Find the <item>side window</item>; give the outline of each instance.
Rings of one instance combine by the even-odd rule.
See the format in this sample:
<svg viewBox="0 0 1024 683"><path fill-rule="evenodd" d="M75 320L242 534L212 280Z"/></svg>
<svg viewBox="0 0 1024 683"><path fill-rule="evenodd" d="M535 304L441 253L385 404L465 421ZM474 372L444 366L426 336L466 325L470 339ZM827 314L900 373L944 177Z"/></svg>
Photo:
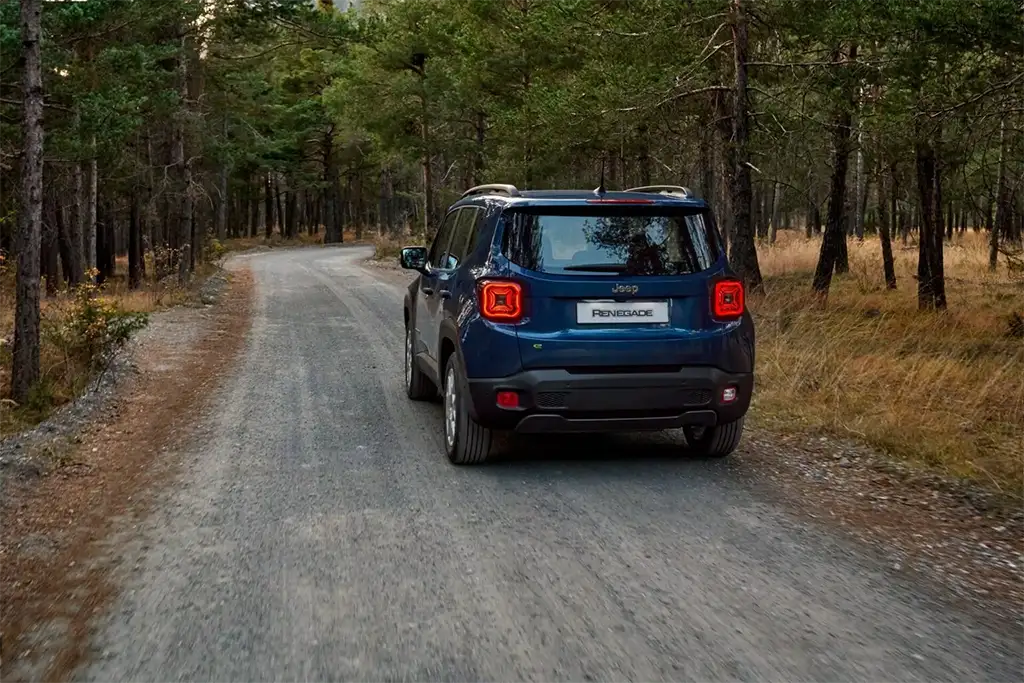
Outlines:
<svg viewBox="0 0 1024 683"><path fill-rule="evenodd" d="M453 236L447 251L446 267L452 269L459 267L466 255L473 237L480 212L479 208L469 207L463 209L456 225Z"/></svg>
<svg viewBox="0 0 1024 683"><path fill-rule="evenodd" d="M430 251L429 262L430 266L436 268L442 268L444 262L443 258L446 254L453 233L456 220L463 211L456 211L449 213L438 232Z"/></svg>

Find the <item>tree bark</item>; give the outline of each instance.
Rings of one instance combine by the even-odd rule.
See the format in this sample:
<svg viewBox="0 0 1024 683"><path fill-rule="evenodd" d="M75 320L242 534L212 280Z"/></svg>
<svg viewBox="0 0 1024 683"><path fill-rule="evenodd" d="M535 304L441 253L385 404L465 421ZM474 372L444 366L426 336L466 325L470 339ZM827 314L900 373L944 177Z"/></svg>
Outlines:
<svg viewBox="0 0 1024 683"><path fill-rule="evenodd" d="M265 217L264 232L264 236L268 241L272 237L274 222L274 214L273 191L270 172L264 174L264 213Z"/></svg>
<svg viewBox="0 0 1024 683"><path fill-rule="evenodd" d="M56 213L60 210L55 191L51 190L44 192L50 198L44 201L44 217L41 228L40 261L41 272L45 280L45 290L47 298L53 296L58 292L60 279L59 248Z"/></svg>
<svg viewBox="0 0 1024 683"><path fill-rule="evenodd" d="M986 222L990 229L989 270L994 272L998 264L999 244L1001 235L1009 234L1010 215L1010 197L1009 186L1006 175L1007 140L1005 119L1000 122L1000 145L998 163L995 220L992 223L992 212L990 203Z"/></svg>
<svg viewBox="0 0 1024 683"><path fill-rule="evenodd" d="M20 12L24 67L23 134L23 150L21 174L21 198L16 245L16 302L11 381L11 397L18 404L26 402L34 385L38 382L40 375L40 242L41 236L44 134L43 123L43 86L40 41L42 0L21 0Z"/></svg>
<svg viewBox="0 0 1024 683"><path fill-rule="evenodd" d="M892 164L889 169L888 177L881 170L878 174L877 186L878 190L878 228L881 245L883 265L883 272L887 289L896 289L897 285L891 241L891 236L888 191L889 181L896 173L896 165Z"/></svg>
<svg viewBox="0 0 1024 683"><path fill-rule="evenodd" d="M95 135L92 139L92 152L93 156L90 161L89 189L87 203L87 220L83 243L84 247L86 269L91 272L97 268L97 217L99 196L98 177L98 165ZM91 274L90 281L94 278L96 274Z"/></svg>
<svg viewBox="0 0 1024 683"><path fill-rule="evenodd" d="M848 271L848 260L846 248L846 232L843 219L846 205L847 175L850 151L849 147L851 134L853 99L853 88L848 86L844 103L834 117L832 140L833 162L826 225L811 289L821 295L828 295L833 273L842 273ZM850 47L849 61L854 61L858 52L855 44ZM838 49L834 55L834 62L842 59Z"/></svg>
<svg viewBox="0 0 1024 683"><path fill-rule="evenodd" d="M58 242L58 248L63 271L63 275L69 286L74 287L80 284L82 275L81 266L81 251L79 247L76 254L72 232L75 220L67 220L58 195L54 213Z"/></svg>
<svg viewBox="0 0 1024 683"><path fill-rule="evenodd" d="M780 182L776 181L773 192L773 198L769 228L769 244L775 244L782 214L781 209L783 198L784 189Z"/></svg>
<svg viewBox="0 0 1024 683"><path fill-rule="evenodd" d="M866 182L864 164L863 137L863 127L858 119L855 190L855 201L853 221L854 233L858 241L864 241L864 219L866 196Z"/></svg>
<svg viewBox="0 0 1024 683"><path fill-rule="evenodd" d="M228 211L230 198L228 192L229 169L226 163L220 167L219 184L219 201L217 209L217 239L222 242L226 240L228 232Z"/></svg>
<svg viewBox="0 0 1024 683"><path fill-rule="evenodd" d="M924 139L919 131L915 145L916 166L918 187L921 203L921 223L919 235L918 288L918 306L920 310L942 310L946 308L943 265L943 236L941 218L941 204L936 189L940 188L935 150L930 141Z"/></svg>
<svg viewBox="0 0 1024 683"><path fill-rule="evenodd" d="M730 259L733 268L751 290L759 290L763 284L756 251L754 230L751 220L751 179L748 161L749 108L748 95L747 60L748 39L745 0L732 0L732 28L735 76L733 93L731 163L732 174L731 183L731 194L734 220Z"/></svg>
<svg viewBox="0 0 1024 683"><path fill-rule="evenodd" d="M137 194L134 190L130 196L130 210L128 232L128 284L130 289L137 289L142 283L142 229L139 212L139 199Z"/></svg>

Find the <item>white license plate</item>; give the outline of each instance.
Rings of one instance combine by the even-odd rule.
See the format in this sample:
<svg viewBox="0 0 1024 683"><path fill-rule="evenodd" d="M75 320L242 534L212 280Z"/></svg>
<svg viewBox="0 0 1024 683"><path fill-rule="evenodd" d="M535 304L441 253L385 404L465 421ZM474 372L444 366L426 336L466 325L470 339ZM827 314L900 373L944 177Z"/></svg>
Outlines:
<svg viewBox="0 0 1024 683"><path fill-rule="evenodd" d="M606 301L582 301L576 303L577 313L577 323L582 324L636 324L669 323L668 301L630 301L626 302Z"/></svg>

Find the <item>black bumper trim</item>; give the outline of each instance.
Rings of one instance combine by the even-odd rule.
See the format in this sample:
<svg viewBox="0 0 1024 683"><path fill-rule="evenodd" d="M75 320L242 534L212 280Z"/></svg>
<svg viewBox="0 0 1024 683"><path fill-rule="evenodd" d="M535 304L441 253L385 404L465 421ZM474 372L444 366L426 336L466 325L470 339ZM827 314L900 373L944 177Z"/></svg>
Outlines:
<svg viewBox="0 0 1024 683"><path fill-rule="evenodd" d="M577 374L561 369L542 369L526 371L509 377L468 380L471 417L484 426L527 433L656 430L676 428L691 424L706 426L733 421L743 416L748 410L753 387L753 373L726 373L715 367L691 366L672 372L622 372ZM495 399L498 391L517 391L520 397L520 406L516 409L498 408ZM729 404L720 404L721 389L734 385L738 391L737 399Z"/></svg>
<svg viewBox="0 0 1024 683"><path fill-rule="evenodd" d="M714 426L717 422L717 414L712 410L701 410L688 412L673 416L643 417L577 418L571 418L556 414L537 413L525 416L515 427L515 431L521 433L583 433L613 431L655 431L678 428L689 425Z"/></svg>

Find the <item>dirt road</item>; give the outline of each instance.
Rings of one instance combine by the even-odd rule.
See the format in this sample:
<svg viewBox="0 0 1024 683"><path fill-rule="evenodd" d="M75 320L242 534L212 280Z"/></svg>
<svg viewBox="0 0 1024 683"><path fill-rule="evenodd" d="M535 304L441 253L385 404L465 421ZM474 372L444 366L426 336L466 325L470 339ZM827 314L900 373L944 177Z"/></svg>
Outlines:
<svg viewBox="0 0 1024 683"><path fill-rule="evenodd" d="M881 562L817 527L805 526L742 477L743 459L713 462L675 457L668 436L531 441L524 455L479 468L452 468L441 453L440 406L408 402L402 387L402 276L362 266L368 248L274 251L247 258L258 285L249 344L190 444L183 475L167 491L132 545L138 560L110 614L102 619L85 680L832 680L1019 680L1024 665L1018 633L958 610L891 574ZM586 455L566 456L567 447Z"/></svg>

